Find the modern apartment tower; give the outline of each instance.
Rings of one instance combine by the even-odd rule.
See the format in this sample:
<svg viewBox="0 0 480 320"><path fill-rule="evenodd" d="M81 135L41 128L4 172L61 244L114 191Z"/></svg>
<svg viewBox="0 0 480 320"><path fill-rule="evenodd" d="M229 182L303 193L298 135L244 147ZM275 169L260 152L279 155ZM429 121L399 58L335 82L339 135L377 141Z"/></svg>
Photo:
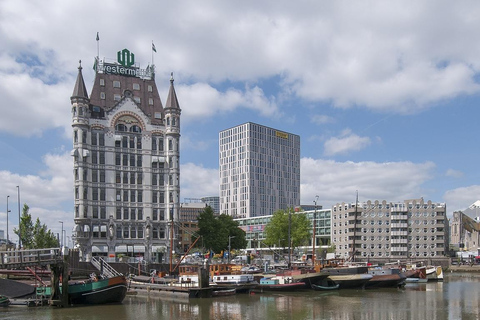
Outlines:
<svg viewBox="0 0 480 320"><path fill-rule="evenodd" d="M142 70L134 61L135 55L126 49L117 52L117 61L95 60L95 78L90 97L87 92L80 65L76 82L71 99L72 111L74 178L74 227L73 238L83 260L88 261L92 255L99 255L114 259L120 255L140 257L149 261L170 251L176 231L173 226L178 219L180 192L179 180L180 176L179 158L180 124L181 110L178 103L173 83L173 73L165 106L162 105L155 81L155 69L153 65ZM168 259L168 254L162 255Z"/></svg>
<svg viewBox="0 0 480 320"><path fill-rule="evenodd" d="M276 210L300 206L300 136L254 123L249 122L226 130L219 132L219 165L220 187L220 214L227 214L235 218L245 218L272 215Z"/></svg>

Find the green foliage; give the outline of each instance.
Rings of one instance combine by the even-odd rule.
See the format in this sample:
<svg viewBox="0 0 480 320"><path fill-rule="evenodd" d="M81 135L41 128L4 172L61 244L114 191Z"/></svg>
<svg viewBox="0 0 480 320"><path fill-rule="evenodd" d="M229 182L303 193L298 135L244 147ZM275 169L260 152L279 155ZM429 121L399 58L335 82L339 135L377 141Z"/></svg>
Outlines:
<svg viewBox="0 0 480 320"><path fill-rule="evenodd" d="M23 248L28 249L39 249L44 248L55 247L59 246L57 239L53 233L49 230L48 230L46 225L41 223L39 218L37 218L35 224L33 224L32 217L28 212L30 207L26 204L24 204L20 221L20 229L14 228L14 233L20 236L21 243Z"/></svg>
<svg viewBox="0 0 480 320"><path fill-rule="evenodd" d="M54 234L51 230L47 229L47 227L45 224L41 224L41 223L38 217L34 226L33 247L37 249L44 248L48 248L57 247L58 245L58 241Z"/></svg>
<svg viewBox="0 0 480 320"><path fill-rule="evenodd" d="M265 244L270 246L279 245L282 247L288 247L288 241L289 219L291 222L291 233L291 243L292 249L305 244L308 242L311 236L311 225L306 215L302 213L296 213L292 207L286 210L279 210L274 213L270 221L265 228L264 232L266 235Z"/></svg>
<svg viewBox="0 0 480 320"><path fill-rule="evenodd" d="M214 252L219 252L228 248L229 238L230 236L231 249L239 249L246 248L247 243L245 233L239 226L238 222L234 221L232 217L227 215L222 215L215 217L211 207L207 207L198 215L198 225L199 229L198 234L203 237L203 243L204 247L213 251Z"/></svg>

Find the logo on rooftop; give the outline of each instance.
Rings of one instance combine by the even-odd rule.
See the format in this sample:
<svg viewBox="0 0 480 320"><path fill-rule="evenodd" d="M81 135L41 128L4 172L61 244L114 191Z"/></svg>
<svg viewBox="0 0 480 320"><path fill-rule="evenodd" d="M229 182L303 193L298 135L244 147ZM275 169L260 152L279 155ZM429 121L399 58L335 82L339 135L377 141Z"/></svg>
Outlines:
<svg viewBox="0 0 480 320"><path fill-rule="evenodd" d="M138 64L136 64L135 59L135 55L126 48L122 50L117 52L117 59L115 62L113 59L108 62L105 60L99 60L98 57L95 58L94 69L97 72L107 74L114 74L124 76L135 77L145 79L153 79L154 77L155 68L153 65L149 65L144 69L140 68Z"/></svg>
<svg viewBox="0 0 480 320"><path fill-rule="evenodd" d="M135 57L133 53L131 53L128 49L124 49L122 50L117 52L117 61L123 66L128 68L135 64Z"/></svg>

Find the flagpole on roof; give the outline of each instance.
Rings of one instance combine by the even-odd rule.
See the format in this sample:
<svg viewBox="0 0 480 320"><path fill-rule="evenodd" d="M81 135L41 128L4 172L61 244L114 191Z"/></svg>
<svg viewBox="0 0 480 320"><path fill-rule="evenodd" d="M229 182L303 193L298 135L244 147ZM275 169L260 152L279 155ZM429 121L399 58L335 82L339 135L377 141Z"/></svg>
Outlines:
<svg viewBox="0 0 480 320"><path fill-rule="evenodd" d="M99 58L99 33L98 31L96 36L97 46L97 58Z"/></svg>
<svg viewBox="0 0 480 320"><path fill-rule="evenodd" d="M152 41L152 66L154 66L154 52L156 52L156 50L153 40Z"/></svg>
<svg viewBox="0 0 480 320"><path fill-rule="evenodd" d="M97 48L97 55L96 60L94 65L94 69L96 73L99 62L99 33L98 31L96 36Z"/></svg>

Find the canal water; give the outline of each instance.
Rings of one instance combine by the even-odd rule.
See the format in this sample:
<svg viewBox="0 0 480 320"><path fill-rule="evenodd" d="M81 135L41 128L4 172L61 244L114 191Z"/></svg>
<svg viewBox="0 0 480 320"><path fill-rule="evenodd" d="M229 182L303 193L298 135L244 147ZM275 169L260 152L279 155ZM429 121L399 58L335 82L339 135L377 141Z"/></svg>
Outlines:
<svg viewBox="0 0 480 320"><path fill-rule="evenodd" d="M291 293L245 294L207 299L194 299L186 300L144 296L127 296L122 304L112 305L74 307L69 308L37 307L31 308L15 306L0 309L0 319L59 319L76 319L111 320L133 319L138 320L163 319L219 319L274 320L293 319L297 320L318 319L363 319L367 320L384 319L427 319L431 320L452 319L480 319L480 274L448 273L444 282L417 284L407 284L404 289L341 290L332 292L305 291Z"/></svg>

